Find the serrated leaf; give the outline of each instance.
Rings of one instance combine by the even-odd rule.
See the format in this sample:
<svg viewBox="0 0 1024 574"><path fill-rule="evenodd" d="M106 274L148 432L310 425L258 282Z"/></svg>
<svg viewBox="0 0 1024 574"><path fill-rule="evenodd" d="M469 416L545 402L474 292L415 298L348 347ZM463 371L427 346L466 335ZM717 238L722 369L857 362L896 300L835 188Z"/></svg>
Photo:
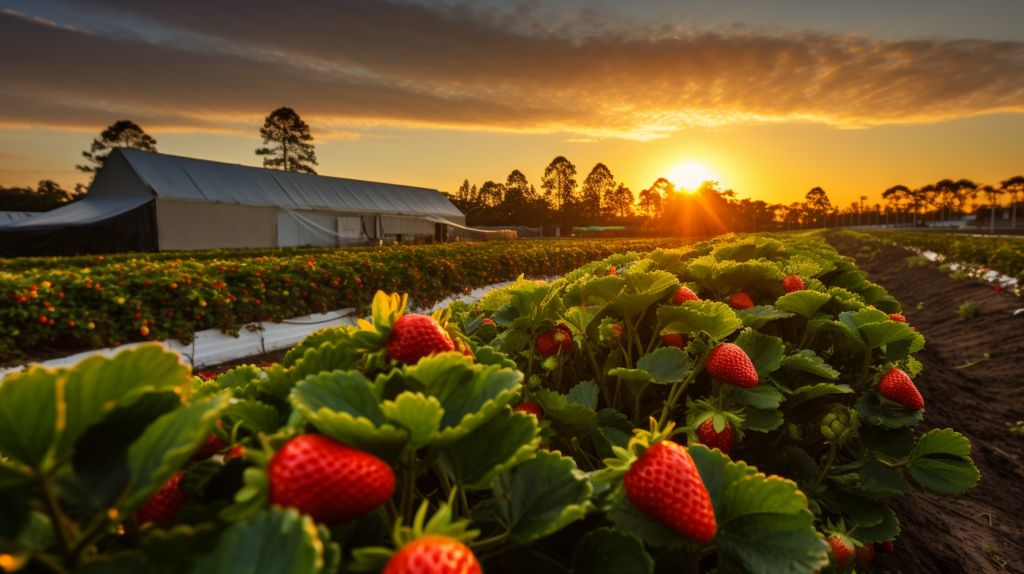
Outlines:
<svg viewBox="0 0 1024 574"><path fill-rule="evenodd" d="M763 380L765 376L776 370L780 365L784 355L784 345L782 340L777 337L767 336L747 327L737 338L735 342L747 355L753 363L759 377Z"/></svg>
<svg viewBox="0 0 1024 574"><path fill-rule="evenodd" d="M555 453L538 451L535 457L510 470L499 475L492 488L494 499L509 530L509 541L516 545L524 545L554 533L575 521L583 518L590 507L589 499L593 491L590 482L578 471L574 460Z"/></svg>
<svg viewBox="0 0 1024 574"><path fill-rule="evenodd" d="M301 342L287 352L281 363L285 368L294 366L297 360L303 357L307 350L312 349L317 349L325 343L329 343L336 344L350 339L347 327L329 327L314 332L309 335Z"/></svg>
<svg viewBox="0 0 1024 574"><path fill-rule="evenodd" d="M201 560L193 570L193 574L247 574L257 572L261 574L317 574L322 563L324 541L319 538L318 531L310 517L301 515L295 510L275 507L257 514L247 521L234 524L225 532L215 550Z"/></svg>
<svg viewBox="0 0 1024 574"><path fill-rule="evenodd" d="M727 337L740 328L741 323L731 308L724 303L713 301L688 301L679 306L663 306L658 309L658 320L662 328L662 334L682 334L693 337L701 332L707 332L714 341Z"/></svg>
<svg viewBox="0 0 1024 574"><path fill-rule="evenodd" d="M816 291L802 290L786 294L776 300L775 307L780 310L787 311L798 314L809 319L815 316L819 309L831 300L831 296L825 293L821 293Z"/></svg>
<svg viewBox="0 0 1024 574"><path fill-rule="evenodd" d="M880 498L887 498L895 494L909 492L910 488L898 469L886 466L872 456L869 456L868 461L859 471L861 486L869 493L876 494Z"/></svg>
<svg viewBox="0 0 1024 574"><path fill-rule="evenodd" d="M970 441L961 434L949 429L934 429L921 436L913 452L912 458L934 455L965 456L969 456L971 451Z"/></svg>
<svg viewBox="0 0 1024 574"><path fill-rule="evenodd" d="M44 462L55 446L58 436L58 393L57 389L58 373L39 367L34 367L23 373L14 373L7 376L0 385L0 452L38 470L44 466ZM24 416L31 412L35 416Z"/></svg>
<svg viewBox="0 0 1024 574"><path fill-rule="evenodd" d="M872 452L881 454L892 459L902 458L908 456L915 445L913 428L905 427L894 429L888 429L881 427L864 426L858 431L865 448Z"/></svg>
<svg viewBox="0 0 1024 574"><path fill-rule="evenodd" d="M946 495L954 495L963 493L976 485L980 477L980 473L969 457L938 456L932 455L913 459L908 466L909 471L914 480L936 493Z"/></svg>
<svg viewBox="0 0 1024 574"><path fill-rule="evenodd" d="M576 385L567 393L566 398L567 402L571 404L579 404L590 410L596 409L599 395L599 387L592 381L585 381Z"/></svg>
<svg viewBox="0 0 1024 574"><path fill-rule="evenodd" d="M881 503L877 503L883 519L878 523L871 526L860 526L855 533L855 537L859 540L866 543L879 543L889 540L893 540L901 534L898 518L895 513L887 504Z"/></svg>
<svg viewBox="0 0 1024 574"><path fill-rule="evenodd" d="M637 368L650 374L656 383L672 383L684 380L690 373L692 366L692 362L689 356L682 350L675 347L661 347L642 357L637 362Z"/></svg>
<svg viewBox="0 0 1024 574"><path fill-rule="evenodd" d="M901 341L905 342L909 351L909 346L914 340L920 336L907 325L903 323L888 320L884 322L864 324L860 326L860 331L863 339L868 348L873 349L882 345L893 344Z"/></svg>
<svg viewBox="0 0 1024 574"><path fill-rule="evenodd" d="M820 357L816 356L812 350L804 349L792 355L787 356L782 359L780 366L812 374L833 380L838 379L839 373L828 364Z"/></svg>
<svg viewBox="0 0 1024 574"><path fill-rule="evenodd" d="M439 462L457 485L468 490L480 490L489 488L494 477L532 457L540 440L536 419L531 415L519 413L513 414L511 409L503 408L481 427L440 451Z"/></svg>
<svg viewBox="0 0 1024 574"><path fill-rule="evenodd" d="M234 422L240 421L252 431L273 434L280 428L280 415L274 407L257 401L236 400L232 401L225 413L227 418Z"/></svg>
<svg viewBox="0 0 1024 574"><path fill-rule="evenodd" d="M777 409L780 405L784 398L782 394L772 386L768 385L760 385L755 387L749 388L736 387L731 389L732 395L735 400L741 404L753 407L759 409Z"/></svg>
<svg viewBox="0 0 1024 574"><path fill-rule="evenodd" d="M874 392L868 392L861 396L855 404L856 410L867 419L870 424L884 426L888 428L898 428L904 426L912 426L921 420L922 411L908 408L882 398Z"/></svg>
<svg viewBox="0 0 1024 574"><path fill-rule="evenodd" d="M633 535L617 529L602 527L584 534L577 543L573 555L573 574L653 574L655 562L645 549L642 541Z"/></svg>
<svg viewBox="0 0 1024 574"><path fill-rule="evenodd" d="M752 407L745 407L740 413L744 420L740 426L744 429L759 432L768 432L777 428L784 422L784 418L781 412L776 409L771 410L759 409Z"/></svg>
<svg viewBox="0 0 1024 574"><path fill-rule="evenodd" d="M749 309L736 310L735 313L742 323L743 327L749 327L756 330L766 325L768 321L792 317L794 313L778 309L771 305L764 305L762 306L755 306Z"/></svg>
<svg viewBox="0 0 1024 574"><path fill-rule="evenodd" d="M406 448L417 449L426 445L438 429L444 412L439 401L434 397L428 397L420 393L405 392L401 394L393 401L387 400L382 403L381 407L384 414L389 420L409 431L410 437Z"/></svg>

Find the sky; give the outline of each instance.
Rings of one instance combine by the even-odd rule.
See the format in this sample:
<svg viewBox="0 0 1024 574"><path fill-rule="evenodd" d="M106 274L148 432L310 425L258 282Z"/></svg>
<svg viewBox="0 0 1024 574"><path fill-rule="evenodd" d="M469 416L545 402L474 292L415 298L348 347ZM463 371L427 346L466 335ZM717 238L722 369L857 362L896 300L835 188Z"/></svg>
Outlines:
<svg viewBox="0 0 1024 574"><path fill-rule="evenodd" d="M0 0L0 113L0 185L31 185L50 178L69 188L90 178L74 168L94 137L114 120L131 119L156 138L159 152L258 166L259 128L267 114L281 106L293 107L311 127L321 174L454 190L463 182L502 181L517 168L539 189L544 167L559 154L576 164L580 183L598 161L636 193L688 162L702 167L740 196L790 204L818 185L841 207L867 195L871 204L891 185L921 186L947 177L993 184L1024 172L1024 2L1017 0L860 0L854 3L813 0L636 0L626 3L579 0L444 2L313 0L286 3L263 0L73 0Z"/></svg>

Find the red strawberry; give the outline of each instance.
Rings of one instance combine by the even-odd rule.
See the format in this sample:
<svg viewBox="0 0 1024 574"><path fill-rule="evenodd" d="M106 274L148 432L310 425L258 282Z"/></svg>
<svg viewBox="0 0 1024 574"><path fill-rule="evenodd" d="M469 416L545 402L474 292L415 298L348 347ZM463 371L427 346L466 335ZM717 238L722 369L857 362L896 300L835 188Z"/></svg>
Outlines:
<svg viewBox="0 0 1024 574"><path fill-rule="evenodd" d="M682 334L663 334L661 336L662 342L665 346L676 347L680 349L685 349L685 343L684 338Z"/></svg>
<svg viewBox="0 0 1024 574"><path fill-rule="evenodd" d="M708 355L706 362L707 371L713 377L723 383L749 388L756 386L758 382L758 376L754 366L746 353L737 345L730 343L724 343L714 348Z"/></svg>
<svg viewBox="0 0 1024 574"><path fill-rule="evenodd" d="M229 460L233 458L244 457L246 453L246 446L238 444L234 446L228 453L225 457L225 460Z"/></svg>
<svg viewBox="0 0 1024 574"><path fill-rule="evenodd" d="M788 275L783 281L783 287L787 293L791 293L797 291L804 290L804 284L803 280L799 277L794 275Z"/></svg>
<svg viewBox="0 0 1024 574"><path fill-rule="evenodd" d="M889 540L882 542L881 550L885 552L893 552L894 550L893 541Z"/></svg>
<svg viewBox="0 0 1024 574"><path fill-rule="evenodd" d="M614 267L610 267L608 273L609 276L616 276L616 270Z"/></svg>
<svg viewBox="0 0 1024 574"><path fill-rule="evenodd" d="M532 402L524 401L517 405L513 410L515 412L524 412L535 416L538 421L542 420L541 419L541 411L540 406Z"/></svg>
<svg viewBox="0 0 1024 574"><path fill-rule="evenodd" d="M492 320L489 318L484 318L481 323L481 327L486 326L496 327L496 323Z"/></svg>
<svg viewBox="0 0 1024 574"><path fill-rule="evenodd" d="M569 327L564 323L558 323L557 328L558 329L563 331L571 336L571 331Z"/></svg>
<svg viewBox="0 0 1024 574"><path fill-rule="evenodd" d="M907 374L900 369L894 368L880 378L877 389L881 396L908 408L918 410L924 408L924 402L922 396Z"/></svg>
<svg viewBox="0 0 1024 574"><path fill-rule="evenodd" d="M142 505L132 516L133 522L140 526L150 522L161 523L173 521L182 507L186 506L187 496L177 487L184 474L184 471L176 473L161 489Z"/></svg>
<svg viewBox="0 0 1024 574"><path fill-rule="evenodd" d="M845 535L837 534L832 534L827 541L835 557L838 565L841 567L847 563L853 555L854 551L854 545Z"/></svg>
<svg viewBox="0 0 1024 574"><path fill-rule="evenodd" d="M213 432L207 438L205 442L196 453L192 456L191 460L196 461L206 460L221 450L228 446L228 442L222 439ZM217 426L223 429L223 423L217 420Z"/></svg>
<svg viewBox="0 0 1024 574"><path fill-rule="evenodd" d="M553 329L537 335L536 344L536 350L544 359L557 354L561 348L563 355L572 351L572 338L567 332L560 329Z"/></svg>
<svg viewBox="0 0 1024 574"><path fill-rule="evenodd" d="M268 467L272 503L287 507L293 507L310 516L317 522L331 527L365 515L388 500L394 491L395 478L391 468L386 463L372 455L352 448L324 436L307 434L291 440L273 456Z"/></svg>
<svg viewBox="0 0 1024 574"><path fill-rule="evenodd" d="M432 535L419 538L404 546L389 559L381 574L482 574L482 570L473 552L459 540L441 536Z"/></svg>
<svg viewBox="0 0 1024 574"><path fill-rule="evenodd" d="M700 443L711 449L717 448L724 454L728 456L730 453L734 438L734 433L730 424L727 421L724 428L720 434L716 432L714 426L714 416L700 425L696 431Z"/></svg>
<svg viewBox="0 0 1024 574"><path fill-rule="evenodd" d="M693 461L685 447L670 441L662 441L652 446L634 463L623 479L624 488L630 502L645 515L701 543L707 543L713 538L716 530L716 520L710 498Z"/></svg>
<svg viewBox="0 0 1024 574"><path fill-rule="evenodd" d="M907 322L904 316L900 314L894 313L888 314L888 316L891 320L892 320L896 322L903 323L907 323Z"/></svg>
<svg viewBox="0 0 1024 574"><path fill-rule="evenodd" d="M620 340L623 334L623 330L621 326L617 324L613 324L610 328L610 337L614 340Z"/></svg>
<svg viewBox="0 0 1024 574"><path fill-rule="evenodd" d="M873 560L875 553L875 545L872 543L864 543L864 545L856 548L856 552L855 561L858 567L867 568Z"/></svg>
<svg viewBox="0 0 1024 574"><path fill-rule="evenodd" d="M393 326L386 344L386 351L389 358L405 363L414 364L424 357L438 353L455 350L455 346L447 332L430 316L418 314L407 314L398 318Z"/></svg>
<svg viewBox="0 0 1024 574"><path fill-rule="evenodd" d="M204 380L212 380L217 378L217 373L211 372L199 372L197 376L203 379Z"/></svg>
<svg viewBox="0 0 1024 574"><path fill-rule="evenodd" d="M698 296L691 290L687 287L683 286L675 293L672 299L672 303L677 306L686 301L699 301Z"/></svg>
<svg viewBox="0 0 1024 574"><path fill-rule="evenodd" d="M740 292L732 296L728 303L730 307L736 310L751 309L754 305L751 299L747 294Z"/></svg>

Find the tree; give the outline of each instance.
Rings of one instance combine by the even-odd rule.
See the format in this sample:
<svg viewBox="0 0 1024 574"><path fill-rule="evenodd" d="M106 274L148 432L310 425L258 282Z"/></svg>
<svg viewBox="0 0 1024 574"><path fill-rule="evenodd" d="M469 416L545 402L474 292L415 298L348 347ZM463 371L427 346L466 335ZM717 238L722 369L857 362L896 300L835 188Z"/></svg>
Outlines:
<svg viewBox="0 0 1024 574"><path fill-rule="evenodd" d="M585 179L581 189L581 215L589 221L600 217L604 200L615 191L616 185L614 177L608 168L602 163L597 163Z"/></svg>
<svg viewBox="0 0 1024 574"><path fill-rule="evenodd" d="M658 191L653 188L642 190L639 194L639 200L637 206L640 212L650 218L656 217L660 214L662 207L662 197Z"/></svg>
<svg viewBox="0 0 1024 574"><path fill-rule="evenodd" d="M76 165L76 169L89 173L95 173L103 166L111 150L116 147L136 149L152 152L157 152L156 146L157 142L154 138L145 133L143 129L129 120L119 120L102 131L99 138L93 140L89 151L83 151L82 155L94 165Z"/></svg>
<svg viewBox="0 0 1024 574"><path fill-rule="evenodd" d="M619 217L628 217L633 215L634 205L635 198L633 192L623 184L619 183L617 187L605 196L604 203L605 210L611 215Z"/></svg>
<svg viewBox="0 0 1024 574"><path fill-rule="evenodd" d="M978 190L985 194L989 201L990 215L990 234L994 234L994 226L996 206L998 197L1005 192L990 185L985 185Z"/></svg>
<svg viewBox="0 0 1024 574"><path fill-rule="evenodd" d="M1018 195L1024 193L1024 176L1015 176L1000 183L1000 189L1010 195L1012 206L1012 219L1011 226L1015 231L1016 227L1016 206L1018 202Z"/></svg>
<svg viewBox="0 0 1024 574"><path fill-rule="evenodd" d="M542 178L542 187L545 191L546 197L551 201L553 208L560 212L564 235L571 235L574 211L574 205L577 201L577 185L576 176L577 172L575 166L563 156L557 156L546 168Z"/></svg>
<svg viewBox="0 0 1024 574"><path fill-rule="evenodd" d="M910 189L903 185L897 185L892 187L891 187L882 193L882 197L891 205L896 212L897 216L897 222L901 224L900 217L900 206L903 201L910 199Z"/></svg>
<svg viewBox="0 0 1024 574"><path fill-rule="evenodd" d="M806 213L812 217L815 222L820 220L822 228L824 227L825 216L833 208L826 192L821 187L816 187L808 191L805 196L804 209Z"/></svg>
<svg viewBox="0 0 1024 574"><path fill-rule="evenodd" d="M81 198L83 194L78 187L75 192L70 192L64 189L57 183L51 180L44 180L39 182L38 187L34 190L30 188L6 188L0 187L0 211L42 212L51 210Z"/></svg>
<svg viewBox="0 0 1024 574"><path fill-rule="evenodd" d="M264 145L273 142L279 145L273 148L264 147L256 150L255 154L265 156L263 166L267 168L277 168L282 170L317 174L312 166L318 165L313 144L309 143L313 140L308 126L295 111L287 107L281 107L266 117L264 125L259 129Z"/></svg>
<svg viewBox="0 0 1024 574"><path fill-rule="evenodd" d="M496 207L503 202L505 191L502 184L491 181L487 181L479 188L478 197L482 207Z"/></svg>
<svg viewBox="0 0 1024 574"><path fill-rule="evenodd" d="M960 179L954 183L953 199L952 198L956 213L964 213L965 207L969 200L973 200L979 192L979 185L971 180L965 179Z"/></svg>

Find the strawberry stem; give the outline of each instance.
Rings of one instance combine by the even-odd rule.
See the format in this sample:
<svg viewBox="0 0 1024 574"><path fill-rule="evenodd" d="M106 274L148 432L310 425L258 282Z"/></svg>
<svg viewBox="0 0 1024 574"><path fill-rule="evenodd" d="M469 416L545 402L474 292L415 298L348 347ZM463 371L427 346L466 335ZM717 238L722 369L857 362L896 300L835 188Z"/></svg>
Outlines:
<svg viewBox="0 0 1024 574"><path fill-rule="evenodd" d="M830 445L830 453L823 470L821 474L809 492L813 495L824 481L829 472L837 454L838 449L834 443Z"/></svg>

